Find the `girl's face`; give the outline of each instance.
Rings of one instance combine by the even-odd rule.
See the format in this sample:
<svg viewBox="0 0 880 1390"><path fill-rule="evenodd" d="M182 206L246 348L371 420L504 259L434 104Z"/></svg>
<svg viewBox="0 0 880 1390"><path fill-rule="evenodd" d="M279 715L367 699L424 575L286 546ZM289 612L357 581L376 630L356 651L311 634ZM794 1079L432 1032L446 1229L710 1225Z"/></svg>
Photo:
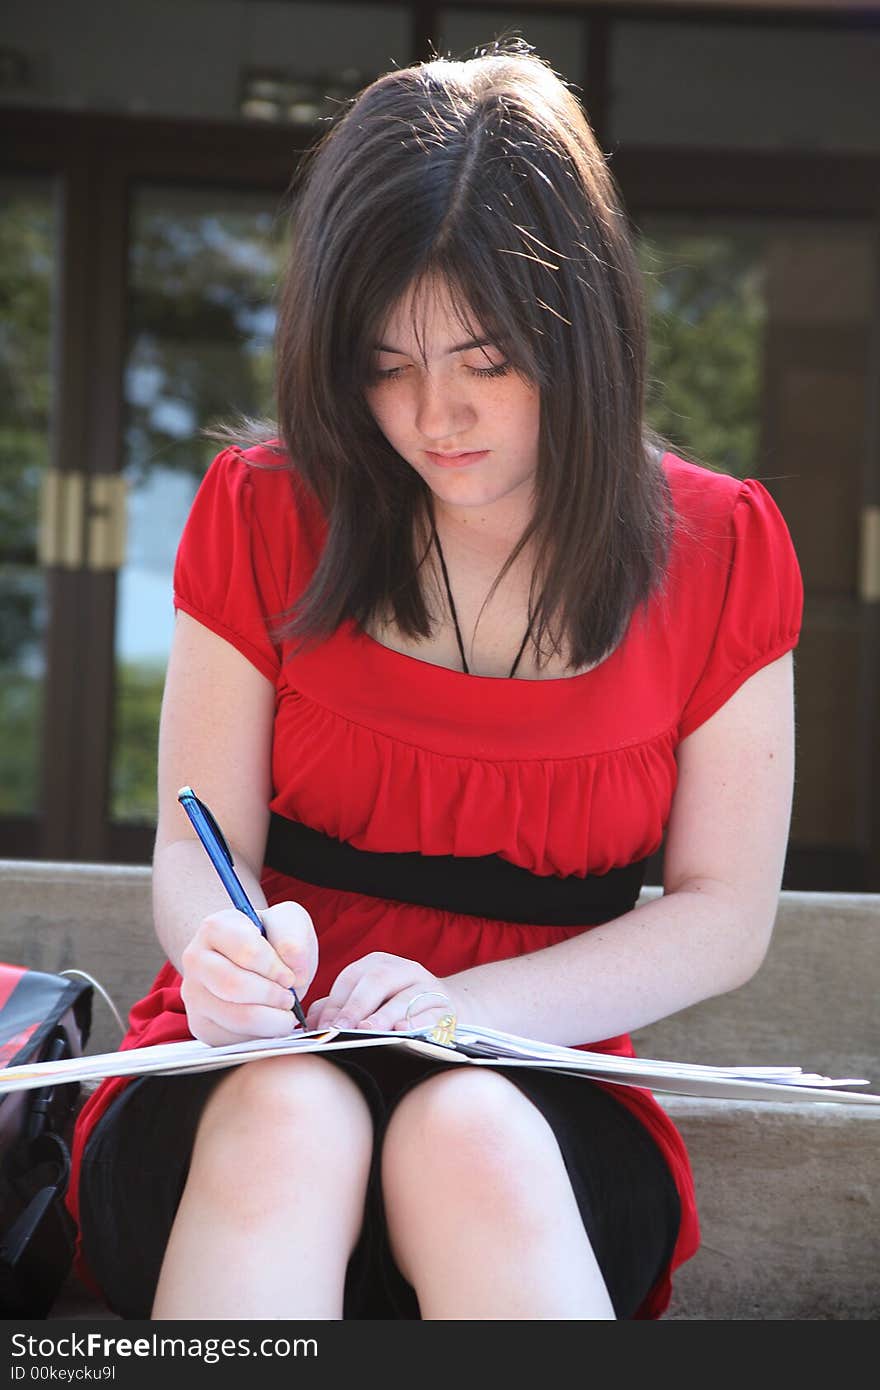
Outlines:
<svg viewBox="0 0 880 1390"><path fill-rule="evenodd" d="M422 316L424 361L413 329L412 290L396 306L373 349L373 376L364 394L368 407L389 443L422 477L437 499L458 514L459 509L486 509L509 498L505 515L520 502L528 508L538 461L540 390L506 364L502 350L486 338L476 322L471 333L464 330L441 283L434 282L427 293Z"/></svg>

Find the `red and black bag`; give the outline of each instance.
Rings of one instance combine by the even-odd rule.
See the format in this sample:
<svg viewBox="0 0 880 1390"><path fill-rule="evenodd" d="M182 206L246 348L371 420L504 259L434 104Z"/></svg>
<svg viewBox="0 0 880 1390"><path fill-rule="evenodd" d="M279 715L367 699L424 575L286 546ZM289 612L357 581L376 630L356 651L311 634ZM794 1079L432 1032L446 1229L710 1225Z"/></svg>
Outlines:
<svg viewBox="0 0 880 1390"><path fill-rule="evenodd" d="M71 1267L76 1229L63 1203L70 1175L70 1147L74 1122L84 1095L78 1082L0 1094L0 1316L42 1318L48 1314ZM0 1067L82 1055L90 1031L93 988L89 981L0 963Z"/></svg>

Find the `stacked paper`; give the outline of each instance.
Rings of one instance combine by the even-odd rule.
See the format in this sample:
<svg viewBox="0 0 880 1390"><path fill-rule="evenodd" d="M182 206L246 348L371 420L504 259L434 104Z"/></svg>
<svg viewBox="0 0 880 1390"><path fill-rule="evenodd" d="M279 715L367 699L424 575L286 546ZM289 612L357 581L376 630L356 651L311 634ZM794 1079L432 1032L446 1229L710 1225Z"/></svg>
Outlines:
<svg viewBox="0 0 880 1390"><path fill-rule="evenodd" d="M618 1056L549 1044L486 1028L459 1026L452 1046L432 1040L430 1031L384 1032L325 1030L311 1033L298 1030L283 1039L261 1039L216 1047L194 1040L0 1069L0 1093L75 1082L95 1082L111 1076L122 1077L160 1073L186 1073L223 1068L263 1057L380 1046L398 1046L462 1064L508 1067L539 1067L580 1074L587 1078L669 1093L736 1099L840 1102L868 1105L880 1105L880 1096L839 1089L870 1084L863 1078L831 1078L790 1066L714 1066Z"/></svg>

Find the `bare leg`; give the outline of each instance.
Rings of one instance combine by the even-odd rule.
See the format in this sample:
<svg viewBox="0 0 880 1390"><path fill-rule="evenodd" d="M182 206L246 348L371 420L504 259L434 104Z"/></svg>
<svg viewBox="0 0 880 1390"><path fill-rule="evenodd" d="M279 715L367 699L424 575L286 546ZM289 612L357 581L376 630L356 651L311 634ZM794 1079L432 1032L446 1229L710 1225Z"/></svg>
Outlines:
<svg viewBox="0 0 880 1390"><path fill-rule="evenodd" d="M153 1319L236 1319L341 1318L346 1265L360 1231L373 1142L372 1122L367 1105L352 1079L324 1059L309 1055L263 1059L242 1065L224 1077L210 1097L199 1124L189 1175L166 1251L152 1310Z"/></svg>
<svg viewBox="0 0 880 1390"><path fill-rule="evenodd" d="M390 1242L397 1264L417 1292L423 1319L613 1319L614 1311L579 1212L556 1139L540 1112L514 1085L496 1072L464 1068L432 1077L406 1095L391 1118L383 1150L382 1179Z"/></svg>

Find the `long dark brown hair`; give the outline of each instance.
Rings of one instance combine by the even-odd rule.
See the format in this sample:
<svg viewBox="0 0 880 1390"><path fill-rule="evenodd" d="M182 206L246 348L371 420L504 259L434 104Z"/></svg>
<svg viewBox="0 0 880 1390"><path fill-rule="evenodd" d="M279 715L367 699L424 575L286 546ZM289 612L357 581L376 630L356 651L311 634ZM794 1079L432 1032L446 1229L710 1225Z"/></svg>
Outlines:
<svg viewBox="0 0 880 1390"><path fill-rule="evenodd" d="M392 619L408 637L429 638L433 621L420 578L430 489L384 438L363 398L383 324L406 291L438 277L449 289L459 318L501 346L512 366L540 390L540 435L533 515L494 583L489 597L530 538L540 560L533 575L529 606L539 663L557 651L572 670L598 662L618 643L638 605L663 584L673 521L670 494L660 461L667 442L644 421L647 326L643 283L625 213L609 169L577 98L546 63L515 38L480 56L461 61L439 58L381 76L364 90L304 158L292 182L289 264L280 289L275 346L277 421L249 421L204 432L228 445L278 441L278 451L311 488L328 518L327 540L311 582L277 631L305 643L329 636L343 620Z"/></svg>

